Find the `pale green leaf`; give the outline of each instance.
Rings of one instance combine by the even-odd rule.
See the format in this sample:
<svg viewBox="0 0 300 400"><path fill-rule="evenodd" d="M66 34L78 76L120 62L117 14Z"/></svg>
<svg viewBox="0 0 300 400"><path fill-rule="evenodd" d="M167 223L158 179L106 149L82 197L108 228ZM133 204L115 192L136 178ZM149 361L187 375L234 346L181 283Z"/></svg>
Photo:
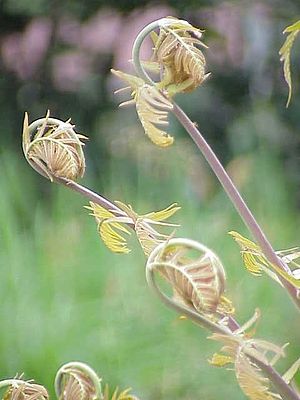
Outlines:
<svg viewBox="0 0 300 400"><path fill-rule="evenodd" d="M163 126L168 127L168 112L173 109L173 104L154 86L145 83L141 78L125 73L121 71L111 70L113 74L114 74L129 84L132 91L131 95L133 99L122 103L120 106L135 103L138 116L146 134L153 143L161 147L165 147L171 145L174 140L162 127Z"/></svg>
<svg viewBox="0 0 300 400"><path fill-rule="evenodd" d="M169 218L175 214L181 207L177 206L177 203L174 203L162 210L154 212L147 214L144 215L145 218L149 218L154 221L162 221Z"/></svg>
<svg viewBox="0 0 300 400"><path fill-rule="evenodd" d="M120 392L118 386L111 395L110 392L110 390L108 385L106 385L105 388L104 393L103 400L137 400L139 399L135 396L131 394L130 395L131 388L128 388Z"/></svg>
<svg viewBox="0 0 300 400"><path fill-rule="evenodd" d="M236 232L232 231L229 233L239 245L241 248L241 252L245 266L252 274L256 275L260 275L263 270L265 271L267 267L268 268L276 272L277 278L275 278L273 274L268 273L271 277L277 281L278 276L284 278L287 282L291 283L294 287L300 289L300 281L297 277L293 275L293 270L291 269L289 273L272 263L267 259L258 245ZM275 253L285 262L288 260L289 267L295 267L300 265L295 262L295 258L299 258L299 252L297 247L295 249L279 251Z"/></svg>
<svg viewBox="0 0 300 400"><path fill-rule="evenodd" d="M129 235L130 231L126 228L130 227L134 230L145 254L148 255L156 245L169 239L171 236L161 233L152 227L152 225L166 227L178 226L170 223L160 222L171 216L180 208L175 203L165 209L157 212L153 212L143 215L138 215L129 204L127 205L119 201L114 202L119 208L119 210L108 210L98 204L91 202L89 207L85 207L93 212L90 214L94 216L98 225L98 231L101 238L106 245L111 251L119 253L127 253L130 251L127 245L127 241L124 235Z"/></svg>
<svg viewBox="0 0 300 400"><path fill-rule="evenodd" d="M287 102L286 106L288 106L290 102L292 94L292 83L290 63L291 51L291 49L294 43L295 39L298 34L300 30L300 20L293 24L294 25L289 26L285 29L283 33L288 33L288 35L283 45L279 51L280 59L283 63L284 76L289 88L289 93Z"/></svg>
<svg viewBox="0 0 300 400"><path fill-rule="evenodd" d="M225 355L217 353L214 353L212 357L209 361L210 364L217 367L223 367L234 362L234 359L230 356Z"/></svg>

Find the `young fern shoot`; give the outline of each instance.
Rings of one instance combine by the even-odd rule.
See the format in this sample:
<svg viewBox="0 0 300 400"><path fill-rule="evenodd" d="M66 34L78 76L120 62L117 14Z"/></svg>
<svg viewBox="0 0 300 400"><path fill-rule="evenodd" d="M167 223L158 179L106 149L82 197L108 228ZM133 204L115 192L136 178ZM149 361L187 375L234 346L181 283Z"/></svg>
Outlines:
<svg viewBox="0 0 300 400"><path fill-rule="evenodd" d="M50 118L49 110L45 117L37 120L29 124L27 112L25 116L23 130L23 149L26 160L40 174L53 182L59 183L85 196L90 202L90 206L86 207L96 219L99 235L110 250L119 253L129 253L129 249L124 234L128 235L131 231L135 232L144 253L148 255L156 245L167 240L172 234L173 230L168 234L158 231L157 228L175 228L179 226L165 221L176 213L181 208L175 203L162 210L141 215L137 214L130 205L126 205L119 201L113 202L83 186L74 181L83 176L85 171L85 160L82 140L88 138L75 132L74 127L69 120L65 122L54 118Z"/></svg>
<svg viewBox="0 0 300 400"><path fill-rule="evenodd" d="M241 327L234 317L235 308L226 295L226 276L224 268L218 256L204 245L189 239L174 238L176 224L165 222L181 208L175 203L160 211L138 215L131 206L119 201L111 201L76 182L85 173L85 160L83 150L85 136L76 133L70 120L64 122L50 116L49 111L45 117L29 124L26 113L23 130L23 150L28 163L39 173L52 182L59 183L85 196L89 201L87 208L96 221L99 235L107 247L114 252L126 254L130 251L126 238L132 231L136 233L139 244L147 257L146 278L149 285L165 304L212 333L211 339L216 340L223 345L219 353L212 355L211 364L221 367L232 365L238 382L244 393L252 400L270 400L274 399L300 400L300 396L290 383L300 364L298 359L283 377L274 369L274 365L284 354L284 348L253 337L255 329L249 330L259 319L260 313L257 309L253 317ZM133 61L138 76L130 75L121 71L111 71L124 81L131 91L131 99L120 105L134 104L145 133L154 144L164 148L174 143L174 139L168 132L168 116L171 111L186 129L206 159L257 243L252 242L235 232L230 233L241 247L244 262L249 271L257 275L263 270L286 289L296 304L300 307L299 248L282 252L275 252L253 215L213 151L196 127L174 101L175 94L189 92L200 86L207 78L205 57L202 50L206 47L201 40L202 31L183 20L170 17L152 22L141 31L133 46ZM137 400L128 390L111 392L107 386L102 393L100 378L85 364L73 362L63 366L58 372L55 381L55 390L59 400ZM7 380L3 385L10 386L4 400L47 400L48 392L29 382ZM149 34L153 40L153 51L151 59L143 62L139 56L142 43ZM172 291L171 297L163 291L158 283L157 276L166 281ZM155 82L145 70L150 67L159 74Z"/></svg>
<svg viewBox="0 0 300 400"><path fill-rule="evenodd" d="M86 364L81 362L70 362L62 366L57 372L54 384L57 400L138 400L138 398L130 393L130 388L120 392L117 387L110 396L110 387L106 384L104 392L102 391L101 380L93 369ZM7 388L4 394L3 400L48 400L49 396L47 391L44 386L35 383L31 380L27 381L20 377L0 381L0 389Z"/></svg>
<svg viewBox="0 0 300 400"><path fill-rule="evenodd" d="M262 229L229 176L213 151L195 125L174 101L174 95L195 89L203 83L209 74L205 73L205 57L199 47L206 48L200 39L202 35L202 31L194 27L184 20L168 17L153 22L146 26L138 35L132 48L132 58L138 77L131 76L131 81L138 79L141 87L150 85L161 93L171 105L168 110L173 113L189 134L205 158L223 187L229 198L253 236L268 262L274 266L274 272L297 306L300 310L299 284L295 285L295 279L287 263L277 255ZM155 82L146 71L147 63L140 59L140 51L143 41L150 34L154 44L151 62L158 64L156 69L161 72ZM112 70L112 72L128 83L127 73ZM157 105L157 110L147 114L148 121L153 121L160 109ZM161 131L160 135L166 139L168 132ZM160 146L165 147L165 142L154 141ZM145 122L140 117L143 127ZM135 89L132 96L135 97ZM163 121L166 122L166 114ZM153 34L155 30L159 32ZM145 131L150 137L149 132ZM141 80L144 82L142 86Z"/></svg>
<svg viewBox="0 0 300 400"><path fill-rule="evenodd" d="M146 267L146 277L149 285L166 305L212 333L211 339L222 342L221 354L214 354L210 362L214 366L222 367L233 366L239 386L251 400L291 399L300 400L299 394L289 385L290 381L276 372L273 366L284 354L284 346L280 347L264 340L252 338L256 329L248 330L259 320L260 312L256 310L254 316L241 327L232 317L234 310L231 302L224 295L226 284L226 278L224 269L219 259L212 251L201 244L193 240L177 238L157 246L149 256ZM163 291L157 281L156 275L160 275L171 286L173 293L172 298ZM294 376L299 366L299 359L290 369L292 376Z"/></svg>
<svg viewBox="0 0 300 400"><path fill-rule="evenodd" d="M0 389L7 388L2 400L17 400L21 399L28 400L48 400L49 396L47 390L41 385L35 383L31 381L26 381L20 377L21 378L15 377L17 378L6 379L0 381Z"/></svg>
<svg viewBox="0 0 300 400"><path fill-rule="evenodd" d="M291 51L293 45L296 38L300 31L300 19L298 21L291 25L285 28L283 32L288 34L284 43L279 51L280 59L283 63L283 67L284 77L289 89L288 97L286 107L288 107L292 97L292 86L291 69L290 65Z"/></svg>
<svg viewBox="0 0 300 400"><path fill-rule="evenodd" d="M245 332L259 317L259 312L242 327L233 319L234 308L231 303L223 294L225 287L225 275L224 270L217 256L202 244L186 239L176 239L172 238L154 248L148 259L146 269L146 277L149 285L166 305L190 319L197 324L213 332L213 339L226 343L222 349L228 355L214 355L212 363L219 366L233 364L240 387L251 400L269 400L277 398L299 400L299 394L273 368L274 362L284 355L283 347L279 347L268 342L252 338L253 334ZM132 54L133 62L138 76L132 76L120 71L111 71L131 86L133 99L124 104L136 103L138 117L145 129L145 115L149 122L160 123L158 116L163 111L163 122L167 123L167 112L173 112L199 148L258 244L251 242L259 254L252 255L257 262L262 262L270 275L286 288L296 304L300 307L298 276L294 274L288 259L275 252L258 223L218 159L196 127L174 101L174 94L191 91L201 85L208 75L205 71L205 59L203 53L197 46L205 47L200 40L202 32L185 21L169 17L152 22L139 33L133 47ZM168 103L167 109L157 102L146 98L151 107L144 106L142 119L138 103L137 90L133 83L138 81L140 90L146 90L151 96L150 84L155 91L155 100L158 90ZM145 132L155 144L165 148L169 134L164 130L160 130L157 136L157 126L150 126L151 133L146 128ZM153 52L150 61L141 61L139 55L143 40L150 34L153 41ZM170 284L173 292L173 298L162 291L155 277L157 273ZM159 71L159 76L155 82L145 70L150 63L152 70ZM197 258L191 258L188 253L192 249L198 253ZM267 356L268 352L273 354L272 362ZM158 28L158 33L152 32ZM295 252L291 257L297 257Z"/></svg>

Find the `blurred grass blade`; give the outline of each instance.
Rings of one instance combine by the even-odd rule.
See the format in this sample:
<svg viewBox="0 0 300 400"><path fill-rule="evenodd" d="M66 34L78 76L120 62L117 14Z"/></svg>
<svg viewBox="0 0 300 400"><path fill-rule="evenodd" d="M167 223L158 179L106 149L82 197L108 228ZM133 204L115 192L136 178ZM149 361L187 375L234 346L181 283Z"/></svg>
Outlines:
<svg viewBox="0 0 300 400"><path fill-rule="evenodd" d="M300 368L300 358L296 360L292 365L286 372L283 376L282 378L286 381L285 382L289 384L290 382L294 377L297 372Z"/></svg>

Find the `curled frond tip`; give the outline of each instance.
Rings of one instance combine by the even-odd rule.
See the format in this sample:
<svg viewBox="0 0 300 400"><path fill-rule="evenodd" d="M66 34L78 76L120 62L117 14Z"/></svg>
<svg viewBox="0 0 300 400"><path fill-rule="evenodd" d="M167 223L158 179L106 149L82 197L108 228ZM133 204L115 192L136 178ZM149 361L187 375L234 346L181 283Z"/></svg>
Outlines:
<svg viewBox="0 0 300 400"><path fill-rule="evenodd" d="M14 379L8 379L10 380L0 382L2 387L3 382L8 382L8 388L4 395L3 400L48 400L49 396L47 390L41 385L37 384L32 381L25 381L21 379L16 378Z"/></svg>
<svg viewBox="0 0 300 400"><path fill-rule="evenodd" d="M224 298L225 284L226 278L224 269L218 257L210 250L201 244L192 240L175 238L177 239L171 239L155 248L150 255L147 262L147 270L157 270L164 279L168 281L172 288L174 293L174 300L181 303L199 313L212 314L217 311L223 313L229 313L233 308L230 301Z"/></svg>
<svg viewBox="0 0 300 400"><path fill-rule="evenodd" d="M65 122L51 117L48 111L45 117L37 120L29 124L28 119L28 114L25 113L23 128L23 148L24 154L29 164L39 173L52 181L56 178L64 178L74 180L83 176L85 169L85 160L82 148L84 144L82 140L87 138L75 132L74 127L69 120Z"/></svg>
<svg viewBox="0 0 300 400"><path fill-rule="evenodd" d="M93 369L92 369L86 364L79 362L71 362L62 366L58 371L55 378L55 388L56 394L59 400L102 400L101 379L97 375Z"/></svg>

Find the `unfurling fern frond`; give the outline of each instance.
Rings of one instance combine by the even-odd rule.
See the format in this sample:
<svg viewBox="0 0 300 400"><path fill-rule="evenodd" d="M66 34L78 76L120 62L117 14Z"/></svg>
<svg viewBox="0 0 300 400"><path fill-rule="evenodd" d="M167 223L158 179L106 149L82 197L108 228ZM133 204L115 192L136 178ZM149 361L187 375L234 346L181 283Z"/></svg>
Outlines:
<svg viewBox="0 0 300 400"><path fill-rule="evenodd" d="M218 257L210 250L201 244L192 240L182 239L171 239L165 243L156 247L150 255L147 263L147 267L158 271L169 283L173 290L175 300L182 303L186 306L192 308L199 313L213 314L217 311L224 312L222 299L225 288L225 271ZM227 301L232 307L227 307L227 312L233 312L232 304Z"/></svg>
<svg viewBox="0 0 300 400"><path fill-rule="evenodd" d="M101 385L101 379L97 375L94 370L84 363L78 362L71 362L62 366L58 371L55 378L55 388L56 394L59 400L99 400L102 398Z"/></svg>
<svg viewBox="0 0 300 400"><path fill-rule="evenodd" d="M268 353L272 353L272 358L277 360L281 357L284 357L284 352L283 348L266 341L253 339L245 342L238 348L235 361L235 371L237 380L244 393L252 400L272 400L281 398L279 394L271 392L270 382L268 378L264 376L262 371L255 361L255 360L260 361L267 365L271 365L275 363L268 359Z"/></svg>
<svg viewBox="0 0 300 400"><path fill-rule="evenodd" d="M288 35L283 45L280 49L279 52L280 57L281 55L280 61L284 62L283 63L284 72L284 76L289 88L289 93L287 103L286 105L288 106L290 102L292 94L292 84L290 64L291 50L292 47L294 43L295 37L299 34L300 30L300 20L289 26L282 32L284 33L288 33Z"/></svg>
<svg viewBox="0 0 300 400"><path fill-rule="evenodd" d="M88 395L93 390L93 386L91 384L87 379L82 372L76 371L70 371L64 385L64 389L62 394L59 400L88 400L91 396Z"/></svg>
<svg viewBox="0 0 300 400"><path fill-rule="evenodd" d="M200 39L202 32L185 21L178 20L170 18L172 24L166 24L161 27L157 38L155 38L153 58L163 67L163 78L158 87L164 87L168 92L171 95L181 92L191 91L200 85L209 75L205 73L206 61L203 52L196 46L207 47Z"/></svg>
<svg viewBox="0 0 300 400"><path fill-rule="evenodd" d="M161 147L165 147L171 145L174 140L162 127L168 127L168 113L173 107L172 103L154 86L152 86L146 83L141 79L132 75L127 74L120 71L112 70L113 73L128 84L132 91L131 95L133 99L123 103L120 106L128 104L135 104L137 113L146 134L153 143Z"/></svg>
<svg viewBox="0 0 300 400"><path fill-rule="evenodd" d="M102 392L101 385L101 380L98 376L95 371L85 364L80 362L71 362L62 366L57 373L55 379L55 391L58 399L61 400L138 400L137 397L129 393L132 390L129 388L120 392L117 387L111 394L107 383L105 386L104 392ZM36 397L30 400L47 400ZM26 400L22 398L14 400Z"/></svg>
<svg viewBox="0 0 300 400"><path fill-rule="evenodd" d="M134 211L130 205L126 205L116 200L115 204L119 207L119 211L113 210L108 211L101 206L95 203L90 202L90 207L85 207L93 212L91 213L95 218L98 225L98 231L102 239L106 245L111 251L119 253L127 253L130 251L127 245L127 241L123 234L130 234L130 231L126 228L130 227L135 231L138 239L145 254L148 255L155 246L169 239L170 236L159 232L152 226L169 227L178 227L175 224L163 222L166 219L170 217L180 209L177 204L173 204L163 210L157 212L153 212L143 215L139 215Z"/></svg>
<svg viewBox="0 0 300 400"><path fill-rule="evenodd" d="M253 325L256 324L260 317L260 310L256 308L254 315L239 328L235 330L233 336L224 335L216 333L213 334L209 339L215 340L223 343L224 345L220 351L222 353L214 353L209 363L217 367L222 367L234 362L238 348L244 341L250 338L254 335L255 331L255 326L253 329ZM251 331L248 330L251 328Z"/></svg>
<svg viewBox="0 0 300 400"><path fill-rule="evenodd" d="M38 172L45 177L53 181L54 178L66 178L72 180L83 176L85 169L85 160L82 148L84 144L81 140L87 139L85 136L78 134L74 131L74 126L70 124L69 120L65 122L57 119L50 118L49 110L44 118L32 122L29 126L27 112L25 115L23 129L23 148L24 154L29 164Z"/></svg>
<svg viewBox="0 0 300 400"><path fill-rule="evenodd" d="M258 245L236 232L232 231L229 233L239 245L241 248L241 253L245 267L254 275L261 275L262 271L266 272L271 278L280 283L278 276L283 278L297 288L300 289L300 284L299 273L300 265L297 261L300 257L300 250L298 247L286 250L278 251L276 253L281 260L287 265L289 266L289 273L281 269L276 265L268 261L264 254Z"/></svg>
<svg viewBox="0 0 300 400"><path fill-rule="evenodd" d="M131 388L128 388L120 392L118 386L111 395L110 392L110 390L108 385L105 386L105 387L103 399L101 400L137 400L139 399L135 396L131 394L130 395Z"/></svg>
<svg viewBox="0 0 300 400"><path fill-rule="evenodd" d="M221 342L223 345L221 352L226 354L215 354L209 362L216 366L221 367L233 364L237 380L244 393L252 400L272 400L282 398L277 394L271 392L269 379L265 377L259 365L262 363L269 366L274 365L279 358L284 357L284 347L277 346L272 343L263 340L253 339L247 339L247 335L242 334L224 335L215 333L209 338Z"/></svg>
<svg viewBox="0 0 300 400"><path fill-rule="evenodd" d="M270 384L269 379L263 376L260 368L250 361L248 357L240 350L237 354L235 363L235 367L236 377L240 387L249 399L254 400L272 400L276 398L278 399L278 396L273 394L270 390Z"/></svg>
<svg viewBox="0 0 300 400"><path fill-rule="evenodd" d="M8 379L4 381L0 381L0 387L2 388L4 383L8 388L4 394L3 400L48 400L49 396L47 390L42 386L31 381L26 381L21 378L23 377L17 378L12 379Z"/></svg>

